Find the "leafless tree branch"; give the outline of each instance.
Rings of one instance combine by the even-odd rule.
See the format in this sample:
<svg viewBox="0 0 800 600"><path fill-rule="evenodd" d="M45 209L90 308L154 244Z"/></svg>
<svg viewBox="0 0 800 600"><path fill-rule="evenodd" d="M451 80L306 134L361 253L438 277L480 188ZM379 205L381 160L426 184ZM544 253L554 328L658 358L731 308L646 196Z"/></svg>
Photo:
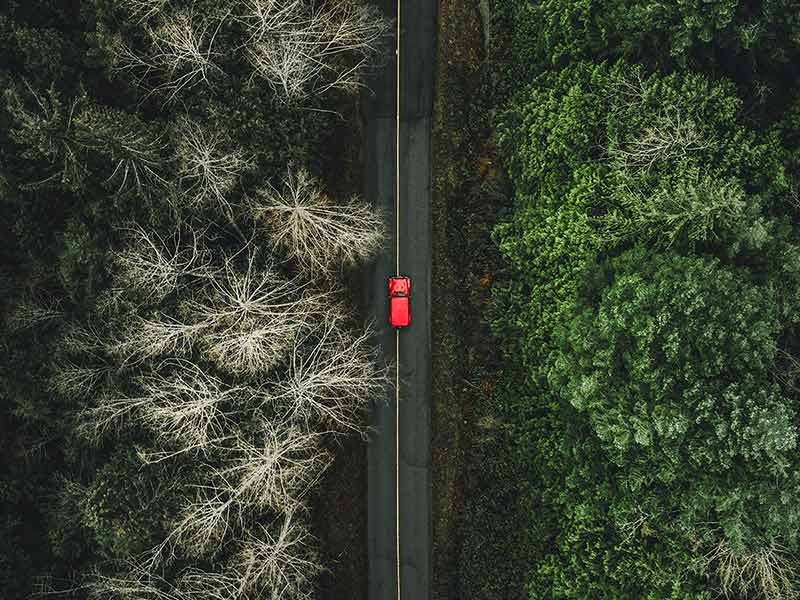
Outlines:
<svg viewBox="0 0 800 600"><path fill-rule="evenodd" d="M287 598L300 599L313 599L314 580L323 570L316 555L312 550L313 538L295 514L290 513L284 516L281 521L269 527L261 525L256 527L258 535L250 534L232 561L232 570L238 574L242 593L249 593L275 600Z"/></svg>
<svg viewBox="0 0 800 600"><path fill-rule="evenodd" d="M64 313L59 301L30 296L23 299L19 302L11 313L7 320L7 325L11 331L21 331L41 327L62 321L64 317Z"/></svg>
<svg viewBox="0 0 800 600"><path fill-rule="evenodd" d="M296 341L291 352L286 375L279 375L272 382L271 401L282 406L291 420L311 430L320 424L333 430L356 432L362 435L366 434L365 414L371 402L382 397L388 383L387 371L377 366L375 349L371 342L372 331L367 327L359 336L350 335L335 322L327 322Z"/></svg>
<svg viewBox="0 0 800 600"><path fill-rule="evenodd" d="M356 198L347 204L338 205L322 192L319 182L303 168L294 173L290 170L283 183L283 189L267 188L259 192L258 199L252 206L254 215L267 223L276 246L282 249L309 274L329 273L338 267L355 265L372 257L381 249L385 235L385 225L381 215L364 202Z"/></svg>
<svg viewBox="0 0 800 600"><path fill-rule="evenodd" d="M288 102L296 102L314 93L319 94L335 89L354 92L362 85L362 75L365 68L376 61L380 55L380 49L390 30L390 23L373 7L348 0L331 3L311 3L300 0L248 0L246 10L239 18L249 31L249 38L245 45L247 55L255 75L265 79L274 90Z"/></svg>
<svg viewBox="0 0 800 600"><path fill-rule="evenodd" d="M214 48L215 39L225 18L212 19L200 16L190 9L163 16L156 26L144 25L144 30L150 44L146 52L138 52L118 38L112 46L113 59L112 70L133 77L135 84L153 93L165 93L168 102L173 100L183 91L202 83L210 85L209 78L213 72L222 72L215 62L219 54ZM151 83L153 75L159 79L160 83Z"/></svg>
<svg viewBox="0 0 800 600"><path fill-rule="evenodd" d="M726 598L735 598L744 597L765 600L791 600L800 597L797 586L798 580L795 562L786 549L775 543L754 551L742 552L735 552L725 541L721 541L704 557L709 565L714 565L720 585L720 593Z"/></svg>
<svg viewBox="0 0 800 600"><path fill-rule="evenodd" d="M220 133L207 130L188 119L183 119L178 126L178 160L181 179L186 188L184 192L187 203L192 206L214 203L229 213L231 209L226 197L235 186L244 172L251 167L250 162L241 151L228 149L226 141Z"/></svg>
<svg viewBox="0 0 800 600"><path fill-rule="evenodd" d="M236 456L226 462L220 472L220 477L223 481L230 482L235 486L230 492L239 503L281 511L287 511L299 508L302 500L317 482L323 471L329 466L331 458L320 446L320 435L301 430L285 423L275 423L262 418L256 443L240 438L236 444Z"/></svg>
<svg viewBox="0 0 800 600"><path fill-rule="evenodd" d="M120 271L119 285L125 288L133 288L144 293L149 300L159 301L177 289L180 281L189 278L206 278L211 276L213 271L209 254L201 243L202 233L192 230L186 236L179 230L170 238L165 240L157 232L144 230L141 226L134 225L127 228L128 239L124 249L114 254L115 261Z"/></svg>

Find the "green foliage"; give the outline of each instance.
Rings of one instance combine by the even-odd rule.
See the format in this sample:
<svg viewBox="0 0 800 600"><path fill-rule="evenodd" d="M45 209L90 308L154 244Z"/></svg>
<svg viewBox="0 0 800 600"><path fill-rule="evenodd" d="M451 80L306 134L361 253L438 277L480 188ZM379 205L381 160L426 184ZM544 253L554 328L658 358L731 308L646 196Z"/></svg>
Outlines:
<svg viewBox="0 0 800 600"><path fill-rule="evenodd" d="M769 95L784 96L783 91L771 85L773 78L796 76L794 65L800 52L800 13L795 0L770 0L755 3L732 0L654 3L643 0L545 0L541 2L510 0L514 23L513 48L517 78L524 81L544 69L564 66L574 61L616 59L621 58L644 64L653 69L672 70L691 68L708 72L716 71L743 82L754 100L762 101Z"/></svg>
<svg viewBox="0 0 800 600"><path fill-rule="evenodd" d="M614 196L618 206L610 210L600 218L600 239L611 246L633 240L646 241L659 248L680 247L695 247L700 244L750 233L749 238L755 238L763 227L757 215L759 205L758 201L751 201L749 207L744 191L736 181L723 182L697 173L673 182L670 178L664 178L655 190L646 194L624 187L615 191ZM755 209L756 215L753 219L746 219L748 209ZM736 230L746 221L748 232L740 233Z"/></svg>
<svg viewBox="0 0 800 600"><path fill-rule="evenodd" d="M641 247L623 254L610 264L609 286L601 291L589 290L573 310L569 324L557 334L560 350L554 355L550 382L564 400L586 416L610 461L623 468L620 489L638 495L654 484L660 494L674 486L683 492L697 485L707 493L723 493L726 500L736 496L737 503L706 499L707 505L718 507L709 520L720 523L729 542L753 543L768 532L788 541L795 538L793 527L800 515L789 509L768 516L754 509L773 494L758 495L726 490L730 473L735 470L747 490L760 479L782 481L795 469L794 451L797 441L793 402L774 380L777 341L781 330L776 314L774 293L749 281L746 273L722 266L714 259L653 254ZM749 510L741 504L751 500L758 503ZM767 524L752 525L766 518Z"/></svg>
<svg viewBox="0 0 800 600"><path fill-rule="evenodd" d="M499 122L498 137L517 193L563 193L576 179L578 169L588 163L597 163L603 175L611 174L611 179L629 178L644 183L656 181L662 176L693 167L719 175L735 177L750 188L785 191L781 150L774 135L760 138L741 124L742 106L732 85L724 81L712 82L700 74L647 75L641 67L620 62L613 65L579 63L561 71L544 73L518 94Z"/></svg>
<svg viewBox="0 0 800 600"><path fill-rule="evenodd" d="M783 194L787 186L780 147L772 135L763 140L740 124L741 105L729 83L711 83L697 74L645 76L640 68L621 63L612 66L580 63L562 71L545 73L517 95L510 109L500 118L498 137L516 192L513 216L495 228L495 237L511 273L495 290L495 326L521 355L522 363L534 374L548 348L552 330L561 322L565 304L573 297L587 267L602 247L638 237L664 245L687 246L725 236L758 243L762 205L755 193ZM721 180L729 183L714 190L715 204L709 205L703 186Z"/></svg>
<svg viewBox="0 0 800 600"><path fill-rule="evenodd" d="M775 542L794 548L799 514L791 500L800 490L795 450L796 428L787 389L775 383L776 341L780 332L773 294L749 280L747 271L721 265L717 259L653 253L641 247L622 254L588 282L569 312L568 324L555 333L560 348L551 355L550 390L517 385L519 407L533 399L526 412L517 412L514 429L520 461L530 469L528 497L533 518L526 543L543 548L527 587L531 598L712 598L707 579L719 566L706 555L722 540L738 554L752 553Z"/></svg>
<svg viewBox="0 0 800 600"><path fill-rule="evenodd" d="M168 185L165 176L170 165L168 145L164 139L164 125L157 122L146 122L134 114L102 106L90 106L74 116L75 140L97 165L100 177L104 176L103 185L116 195L131 193L146 197L159 193L166 194Z"/></svg>
<svg viewBox="0 0 800 600"><path fill-rule="evenodd" d="M171 490L171 483L176 474L158 466L142 467L141 461L132 449L120 448L98 472L86 491L81 505L83 522L92 532L101 553L108 558L122 559L139 554L153 547L164 538L167 521L174 517L176 509L175 498L165 494L165 490Z"/></svg>
<svg viewBox="0 0 800 600"><path fill-rule="evenodd" d="M798 110L782 111L792 98L800 40L795 2L736 2L686 3L522 1L500 2L504 20L512 24L510 86L518 91L498 118L497 140L514 189L514 205L493 231L507 268L494 286L491 319L505 349L510 373L519 372L496 412L505 418L512 472L524 491L515 501L529 510L528 534L513 538L532 558L526 593L533 599L709 599L717 596L783 598L791 596L796 562L800 466L796 459L797 418L796 368L800 246L797 233Z"/></svg>
<svg viewBox="0 0 800 600"><path fill-rule="evenodd" d="M30 502L30 497L33 490L33 482L25 476L24 470L14 466L11 459L14 448L9 444L0 442L0 447L7 459L3 461L3 466L0 471L0 584L5 594L22 596L30 590L29 583L33 568L32 560L25 534L25 517L30 515L24 506ZM0 422L0 435L4 435L3 441L10 440L9 430L15 424L3 418Z"/></svg>
<svg viewBox="0 0 800 600"><path fill-rule="evenodd" d="M36 91L26 85L27 94L23 95L18 89L10 88L6 90L5 97L9 114L13 123L10 133L10 139L22 148L21 157L29 160L36 168L27 175L25 184L28 188L61 186L70 191L79 191L84 184L87 170L78 157L78 149L71 136L72 118L81 99L76 99L66 103L52 85L45 95Z"/></svg>

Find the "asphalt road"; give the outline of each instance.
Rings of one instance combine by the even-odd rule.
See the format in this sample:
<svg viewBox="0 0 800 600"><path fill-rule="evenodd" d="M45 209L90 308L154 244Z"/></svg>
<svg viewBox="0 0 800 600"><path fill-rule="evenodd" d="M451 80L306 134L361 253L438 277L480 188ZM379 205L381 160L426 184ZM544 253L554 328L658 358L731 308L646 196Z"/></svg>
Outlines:
<svg viewBox="0 0 800 600"><path fill-rule="evenodd" d="M431 559L430 397L431 393L430 282L431 233L430 218L431 192L431 123L436 47L436 0L402 0L400 166L400 273L411 277L412 325L400 333L400 478L401 600L428 600L431 589ZM384 356L392 362L395 352L395 332L387 323L387 298L386 281L395 271L395 63L393 54L385 68L371 78L368 91L363 96L364 133L365 195L385 212L390 229L387 251L366 273L363 299L375 319ZM395 397L392 389L384 402L376 401L369 422L375 430L368 447L368 575L370 600L388 600L396 597L395 506ZM389 17L396 15L396 4L391 0L374 0Z"/></svg>

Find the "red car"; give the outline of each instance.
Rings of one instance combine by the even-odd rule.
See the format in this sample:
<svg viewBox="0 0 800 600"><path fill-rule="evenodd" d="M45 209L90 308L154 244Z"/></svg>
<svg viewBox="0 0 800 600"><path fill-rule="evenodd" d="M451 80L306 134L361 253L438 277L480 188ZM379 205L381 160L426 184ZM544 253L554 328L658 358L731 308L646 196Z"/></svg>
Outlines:
<svg viewBox="0 0 800 600"><path fill-rule="evenodd" d="M388 280L388 287L390 299L389 316L389 321L392 326L398 328L407 326L411 323L410 304L410 296L411 282L409 277L393 277Z"/></svg>

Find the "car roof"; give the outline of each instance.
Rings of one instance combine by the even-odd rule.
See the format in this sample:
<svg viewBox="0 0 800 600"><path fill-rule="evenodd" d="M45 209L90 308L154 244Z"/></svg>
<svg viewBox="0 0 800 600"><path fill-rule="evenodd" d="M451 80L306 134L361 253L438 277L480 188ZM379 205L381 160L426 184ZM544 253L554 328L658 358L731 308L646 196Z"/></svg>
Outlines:
<svg viewBox="0 0 800 600"><path fill-rule="evenodd" d="M390 293L409 293L411 285L410 278L406 277L393 277L389 279L389 289Z"/></svg>

